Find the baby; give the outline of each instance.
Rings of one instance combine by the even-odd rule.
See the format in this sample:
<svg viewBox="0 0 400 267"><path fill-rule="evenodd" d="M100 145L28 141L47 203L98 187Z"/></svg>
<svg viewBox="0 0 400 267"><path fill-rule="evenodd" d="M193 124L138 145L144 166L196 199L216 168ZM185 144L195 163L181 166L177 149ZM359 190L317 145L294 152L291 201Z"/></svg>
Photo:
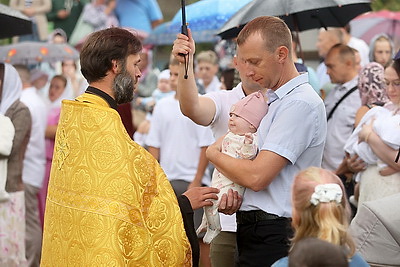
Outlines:
<svg viewBox="0 0 400 267"><path fill-rule="evenodd" d="M379 159L372 150L367 143L364 142L358 143L358 133L361 131L362 125L373 122L373 129L383 142L394 149L399 149L400 143L400 136L399 132L400 128L400 114L396 114L385 106L386 107L375 107L365 114L358 126L354 131L346 143L345 147L345 151L351 155L356 154L365 162L368 164L377 164L379 171L382 176L390 175L397 172ZM359 174L356 177L356 182L359 182ZM377 117L380 119L375 119Z"/></svg>
<svg viewBox="0 0 400 267"><path fill-rule="evenodd" d="M141 105L145 110L146 111L151 113L157 101L167 96L169 96L175 93L170 87L169 83L170 79L170 73L169 69L166 69L161 72L158 77L158 84L156 89L155 89L150 97L143 97L145 98L138 97L136 101L137 105Z"/></svg>
<svg viewBox="0 0 400 267"><path fill-rule="evenodd" d="M264 98L262 93L259 91L249 95L242 99L232 106L230 113L229 126L228 124L229 131L225 136L222 143L222 152L234 158L252 159L256 156L258 149L257 129L263 117L267 114L268 106ZM222 174L215 168L212 178L212 187L220 189L218 196L218 200L213 200L213 206L204 207L204 213L202 222L197 231L199 235L206 227L207 231L203 239L204 242L208 244L220 233L221 228L218 210L219 201L224 193L227 193L229 189L233 189L243 196L245 188L239 185L234 183Z"/></svg>

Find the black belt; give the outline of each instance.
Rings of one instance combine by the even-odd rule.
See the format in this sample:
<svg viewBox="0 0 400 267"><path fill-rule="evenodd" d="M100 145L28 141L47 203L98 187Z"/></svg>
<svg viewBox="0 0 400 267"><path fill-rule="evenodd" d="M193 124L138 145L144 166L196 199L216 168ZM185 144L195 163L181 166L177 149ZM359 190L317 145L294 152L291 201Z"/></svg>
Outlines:
<svg viewBox="0 0 400 267"><path fill-rule="evenodd" d="M256 210L252 211L240 211L236 212L236 218L237 224L251 224L259 221L274 220L278 219L279 218L284 218L277 215L268 213L261 210Z"/></svg>

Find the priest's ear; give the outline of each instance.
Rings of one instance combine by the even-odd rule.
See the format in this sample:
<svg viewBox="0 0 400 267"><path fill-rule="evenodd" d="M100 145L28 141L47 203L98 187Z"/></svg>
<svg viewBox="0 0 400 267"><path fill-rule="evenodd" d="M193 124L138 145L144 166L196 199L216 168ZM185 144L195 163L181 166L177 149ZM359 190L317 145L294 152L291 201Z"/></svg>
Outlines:
<svg viewBox="0 0 400 267"><path fill-rule="evenodd" d="M115 74L119 73L120 69L120 65L118 61L116 60L112 60L112 70Z"/></svg>

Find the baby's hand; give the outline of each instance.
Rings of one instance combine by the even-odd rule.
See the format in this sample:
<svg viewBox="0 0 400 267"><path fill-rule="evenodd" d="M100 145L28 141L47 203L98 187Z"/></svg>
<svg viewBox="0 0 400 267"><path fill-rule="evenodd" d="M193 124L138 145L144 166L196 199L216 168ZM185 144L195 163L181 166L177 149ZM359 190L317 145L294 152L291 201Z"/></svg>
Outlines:
<svg viewBox="0 0 400 267"><path fill-rule="evenodd" d="M253 140L253 137L251 133L247 133L243 136L245 137L244 139L244 143L247 144L252 144Z"/></svg>

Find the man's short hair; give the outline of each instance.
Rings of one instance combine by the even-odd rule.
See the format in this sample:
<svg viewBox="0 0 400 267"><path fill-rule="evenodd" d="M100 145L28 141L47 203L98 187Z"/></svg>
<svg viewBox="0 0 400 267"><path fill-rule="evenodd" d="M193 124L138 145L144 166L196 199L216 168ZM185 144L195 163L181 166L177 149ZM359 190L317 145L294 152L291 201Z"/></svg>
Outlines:
<svg viewBox="0 0 400 267"><path fill-rule="evenodd" d="M356 61L355 58L355 50L347 45L338 43L333 46L332 47L328 52L327 56L329 56L333 51L337 50L338 52L338 54L341 60L351 60L354 66Z"/></svg>
<svg viewBox="0 0 400 267"><path fill-rule="evenodd" d="M214 65L218 65L219 60L217 55L214 51L210 50L206 50L208 51L201 51L196 57L196 62L198 63L205 62Z"/></svg>
<svg viewBox="0 0 400 267"><path fill-rule="evenodd" d="M98 81L104 78L109 70L111 70L113 65L111 61L115 60L120 64L125 64L126 58L130 55L139 54L142 49L142 45L138 37L129 31L121 28L114 27L95 32L89 35L89 36L83 45L80 55L81 71L83 75L89 83Z"/></svg>
<svg viewBox="0 0 400 267"><path fill-rule="evenodd" d="M291 33L288 27L285 22L281 19L277 17L267 16L263 16L254 19L248 23L246 25L240 32L237 39L237 43L239 46L246 42L249 36L253 34L258 32L261 36L265 42L266 50L271 53L275 52L276 49L281 46L285 46L289 51L290 56L292 52L292 40Z"/></svg>

